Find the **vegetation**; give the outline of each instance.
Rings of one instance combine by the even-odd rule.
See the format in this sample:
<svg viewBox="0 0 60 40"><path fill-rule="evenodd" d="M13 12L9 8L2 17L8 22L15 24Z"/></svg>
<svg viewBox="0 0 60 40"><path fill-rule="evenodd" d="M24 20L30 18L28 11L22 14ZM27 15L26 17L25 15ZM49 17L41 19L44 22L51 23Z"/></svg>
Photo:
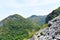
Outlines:
<svg viewBox="0 0 60 40"><path fill-rule="evenodd" d="M40 16L32 15L31 17L27 18L29 20L41 26L42 25L46 22L45 21L46 16Z"/></svg>
<svg viewBox="0 0 60 40"><path fill-rule="evenodd" d="M47 15L46 19L46 23L49 23L47 22L58 16L59 14L60 16L60 7L58 7L58 8L54 10L48 15Z"/></svg>
<svg viewBox="0 0 60 40"><path fill-rule="evenodd" d="M46 16L48 17L44 16L38 16L34 15L26 19L21 16L17 14L9 16L0 22L0 40L26 40L32 37L36 32L36 31L41 30L47 27L48 25L49 24L44 24L45 22L45 17L46 19L46 23L48 23L48 21L49 21L59 15L60 15L60 7L58 8L57 9L52 11L53 12L48 15ZM42 31L40 34L43 35ZM41 27L41 25L42 25L42 26Z"/></svg>
<svg viewBox="0 0 60 40"><path fill-rule="evenodd" d="M41 30L47 27L48 25L49 24L45 24L41 26L40 29Z"/></svg>
<svg viewBox="0 0 60 40"><path fill-rule="evenodd" d="M15 14L10 16L9 16L0 22L0 24L3 24L1 25L0 26L0 40L26 40L32 37L36 32L37 31L41 29L45 29L43 28L47 27L47 24L44 24L41 28L40 25L37 24L28 20L17 14ZM42 33L41 34L42 36Z"/></svg>
<svg viewBox="0 0 60 40"><path fill-rule="evenodd" d="M0 25L0 40L26 40L31 37L32 37L33 34L40 29L39 25L37 25L32 22L30 22L21 16L17 14L13 15L12 15L8 17L1 21L3 23L0 23L1 24L4 24L2 26Z"/></svg>

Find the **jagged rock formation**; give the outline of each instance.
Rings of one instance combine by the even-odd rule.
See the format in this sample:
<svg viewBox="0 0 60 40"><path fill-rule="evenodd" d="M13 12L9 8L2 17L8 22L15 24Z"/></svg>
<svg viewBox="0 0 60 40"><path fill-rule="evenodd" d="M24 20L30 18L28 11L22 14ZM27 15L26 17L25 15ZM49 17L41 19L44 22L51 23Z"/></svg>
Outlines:
<svg viewBox="0 0 60 40"><path fill-rule="evenodd" d="M46 28L42 31L43 33L43 35L39 34L42 32L38 32L36 36L37 38L37 40L60 40L60 15L56 17L48 22L48 27Z"/></svg>
<svg viewBox="0 0 60 40"><path fill-rule="evenodd" d="M48 22L48 27L44 30L44 34L42 38L40 36L41 39L38 40L40 40L43 38L46 38L44 39L43 40L47 39L45 40L60 40L60 14L59 16L55 18Z"/></svg>

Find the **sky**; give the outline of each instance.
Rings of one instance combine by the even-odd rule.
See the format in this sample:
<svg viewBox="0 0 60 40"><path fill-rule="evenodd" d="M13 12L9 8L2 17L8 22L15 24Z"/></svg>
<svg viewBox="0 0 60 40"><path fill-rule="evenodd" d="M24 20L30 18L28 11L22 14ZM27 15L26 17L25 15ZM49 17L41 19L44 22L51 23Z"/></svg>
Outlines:
<svg viewBox="0 0 60 40"><path fill-rule="evenodd" d="M0 20L1 20L9 16L9 15L18 14L26 18L32 15L47 15L52 12L52 11L60 6L60 0L0 0Z"/></svg>

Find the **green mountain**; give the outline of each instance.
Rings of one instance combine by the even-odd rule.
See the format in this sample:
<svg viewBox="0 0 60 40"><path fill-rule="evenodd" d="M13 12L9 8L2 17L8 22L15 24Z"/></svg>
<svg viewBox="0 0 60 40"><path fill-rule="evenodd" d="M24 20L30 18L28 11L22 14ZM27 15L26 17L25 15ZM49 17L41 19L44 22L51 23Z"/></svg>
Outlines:
<svg viewBox="0 0 60 40"><path fill-rule="evenodd" d="M58 7L58 8L54 10L49 14L47 15L46 19L46 23L49 23L47 22L54 18L58 16L59 14L60 16L60 7Z"/></svg>
<svg viewBox="0 0 60 40"><path fill-rule="evenodd" d="M46 16L41 16L31 15L33 16L26 18L29 20L39 25L43 25L45 22L45 20Z"/></svg>
<svg viewBox="0 0 60 40"><path fill-rule="evenodd" d="M6 18L0 22L0 40L26 40L32 36L36 31L40 29L41 28L37 25L33 23L28 20L17 14L13 14L15 15L11 15Z"/></svg>

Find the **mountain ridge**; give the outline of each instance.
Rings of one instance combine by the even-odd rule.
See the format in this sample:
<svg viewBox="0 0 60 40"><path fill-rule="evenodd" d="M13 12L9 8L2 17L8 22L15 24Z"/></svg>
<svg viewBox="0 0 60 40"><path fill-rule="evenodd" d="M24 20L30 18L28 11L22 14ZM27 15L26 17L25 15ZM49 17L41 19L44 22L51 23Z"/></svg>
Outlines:
<svg viewBox="0 0 60 40"><path fill-rule="evenodd" d="M32 36L35 31L39 30L40 27L37 25L29 21L21 16L17 14L13 14L15 15L11 15L6 18L0 22L0 39L3 40L26 40ZM27 36L28 36L28 37L27 38Z"/></svg>
<svg viewBox="0 0 60 40"><path fill-rule="evenodd" d="M57 8L51 12L51 13L47 15L46 20L45 24L46 23L49 23L47 22L58 16L59 14L60 16L60 7L59 7Z"/></svg>
<svg viewBox="0 0 60 40"><path fill-rule="evenodd" d="M42 25L46 22L45 21L46 15L42 16L33 15L27 18L27 19L41 26Z"/></svg>

